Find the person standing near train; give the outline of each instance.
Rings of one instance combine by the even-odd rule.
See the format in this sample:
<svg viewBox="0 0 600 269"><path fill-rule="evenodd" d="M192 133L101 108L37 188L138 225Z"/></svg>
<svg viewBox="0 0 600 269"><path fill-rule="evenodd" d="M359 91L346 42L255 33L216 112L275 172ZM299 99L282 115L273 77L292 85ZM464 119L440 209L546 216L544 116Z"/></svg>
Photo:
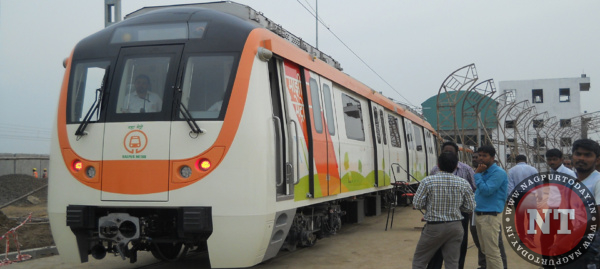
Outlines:
<svg viewBox="0 0 600 269"><path fill-rule="evenodd" d="M487 267L485 256L482 252L479 240L477 233L477 229L474 220L472 216L470 226L471 224L471 235L478 252L478 263L479 269L486 269ZM507 269L507 258L505 250L503 243L502 235L502 231L499 231L498 236L498 243L503 264L503 269ZM479 153L475 152L472 158L473 168L475 168L479 165L478 154Z"/></svg>
<svg viewBox="0 0 600 269"><path fill-rule="evenodd" d="M527 164L527 157L524 155L517 155L515 159L517 164L511 168L508 172L508 191L507 196L509 196L514 192L516 187L518 187L521 182L531 176L539 173L537 169L531 165ZM525 232L529 219L526 213L526 208L536 208L537 204L535 199L522 199L519 213L525 216L526 221L521 222L519 227ZM534 236L531 234L527 234L525 239L530 241L533 246ZM526 194L520 191L518 191L524 195Z"/></svg>
<svg viewBox="0 0 600 269"><path fill-rule="evenodd" d="M517 164L508 171L508 194L512 193L515 187L523 180L527 178L532 175L538 174L538 170L534 167L528 164L527 163L527 157L524 155L518 155L515 159Z"/></svg>
<svg viewBox="0 0 600 269"><path fill-rule="evenodd" d="M426 222L413 257L413 269L420 268L425 268L437 250L441 248L446 268L458 268L460 249L464 232L461 222L463 218L461 212L472 212L475 206L474 195L471 187L467 181L460 177L453 174L458 164L458 155L448 152L443 152L438 158L439 174L431 175L423 179L414 197L413 203L416 209L427 209L424 218Z"/></svg>
<svg viewBox="0 0 600 269"><path fill-rule="evenodd" d="M550 172L555 173L557 172L566 174L575 178L576 176L575 172L564 165L563 153L558 149L554 148L549 150L545 153L546 161L547 165L551 168Z"/></svg>
<svg viewBox="0 0 600 269"><path fill-rule="evenodd" d="M508 190L508 177L506 172L495 163L496 150L492 146L486 145L477 149L479 163L475 171L475 181L476 187L475 196L476 206L474 215L476 228L481 250L486 257L486 268L497 269L503 268L503 263L500 252L498 235L501 229L501 221Z"/></svg>
<svg viewBox="0 0 600 269"><path fill-rule="evenodd" d="M460 248L460 252L458 268L462 269L464 266L467 249L468 239L469 223L471 219L471 214L468 212L461 212L463 219L461 223L464 231L462 242ZM459 161L456 168L452 173L457 176L462 178L468 182L472 190L475 191L474 174L474 170L468 165ZM442 250L438 248L438 250L430 261L427 267L429 269L435 269L442 268L443 260ZM454 154L458 157L458 144L449 141L442 144L442 152ZM437 165L431 170L430 175L436 175L441 171Z"/></svg>
<svg viewBox="0 0 600 269"><path fill-rule="evenodd" d="M596 141L589 139L579 139L572 143L572 159L573 167L575 168L577 181L583 183L595 199L597 209L596 213L600 211L600 205L597 204L600 199L600 173L595 169L600 163L600 146ZM587 250L575 262L568 264L568 268L600 268L600 232L596 231L595 237ZM562 244L562 242L555 242L555 244ZM597 223L599 218L596 218Z"/></svg>

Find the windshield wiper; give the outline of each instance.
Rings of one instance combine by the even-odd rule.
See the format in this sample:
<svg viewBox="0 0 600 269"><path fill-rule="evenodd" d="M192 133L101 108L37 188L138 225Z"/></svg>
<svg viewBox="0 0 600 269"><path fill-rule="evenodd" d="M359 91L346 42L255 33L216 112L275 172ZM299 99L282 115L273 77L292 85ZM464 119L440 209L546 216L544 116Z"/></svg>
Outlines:
<svg viewBox="0 0 600 269"><path fill-rule="evenodd" d="M185 119L191 129L193 133L197 134L204 133L193 119L189 111L181 101L181 89L176 89L179 93L179 98L177 98L176 102L180 103L178 104L179 110Z"/></svg>
<svg viewBox="0 0 600 269"><path fill-rule="evenodd" d="M86 115L76 131L74 135L80 137L88 134L85 131L86 127L91 121L92 116L97 113L99 114L99 109L105 89L107 82L110 67L109 65L106 69L102 82L101 87L96 90L96 96L94 102L88 111Z"/></svg>

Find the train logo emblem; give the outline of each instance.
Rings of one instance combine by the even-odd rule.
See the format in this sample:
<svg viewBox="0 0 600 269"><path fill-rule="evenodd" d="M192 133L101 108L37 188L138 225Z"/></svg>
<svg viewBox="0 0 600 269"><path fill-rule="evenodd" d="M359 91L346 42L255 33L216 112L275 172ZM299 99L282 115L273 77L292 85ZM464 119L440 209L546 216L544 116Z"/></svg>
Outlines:
<svg viewBox="0 0 600 269"><path fill-rule="evenodd" d="M140 153L146 148L148 140L146 135L143 131L139 130L133 130L128 133L125 137L123 142L124 144L124 149L131 154L135 154Z"/></svg>

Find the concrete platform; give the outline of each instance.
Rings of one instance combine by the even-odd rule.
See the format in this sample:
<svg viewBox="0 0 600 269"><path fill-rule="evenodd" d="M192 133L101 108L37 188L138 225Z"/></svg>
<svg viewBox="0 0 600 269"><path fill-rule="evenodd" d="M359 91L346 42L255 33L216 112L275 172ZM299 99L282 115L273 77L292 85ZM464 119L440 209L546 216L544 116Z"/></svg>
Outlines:
<svg viewBox="0 0 600 269"><path fill-rule="evenodd" d="M413 254L423 226L421 213L409 207L397 207L396 209L393 227L385 231L387 212L384 208L379 216L366 217L362 223L345 225L337 235L320 240L313 247L300 249L292 253L285 251L280 252L277 257L264 263L253 267L257 269L303 268L341 268L411 268ZM102 260L95 260L91 258L89 263L83 264L67 264L61 261L58 256L46 257L9 265L11 269L24 268L91 268L95 269L116 268L210 268L207 253L193 253L185 260L173 263L166 263L158 262L150 253L140 252L138 262L134 264L124 261L119 257L108 256ZM512 249L505 249L508 256L508 268L538 268L519 257ZM469 248L467 254L465 268L477 268L477 250L469 235Z"/></svg>

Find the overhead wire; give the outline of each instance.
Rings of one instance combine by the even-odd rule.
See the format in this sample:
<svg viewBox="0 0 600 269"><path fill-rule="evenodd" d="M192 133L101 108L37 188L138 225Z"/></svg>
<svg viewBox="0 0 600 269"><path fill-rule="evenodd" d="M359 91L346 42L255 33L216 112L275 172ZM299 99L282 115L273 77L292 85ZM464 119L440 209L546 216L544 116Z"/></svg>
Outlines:
<svg viewBox="0 0 600 269"><path fill-rule="evenodd" d="M413 104L397 90L368 64L356 53L331 30L330 27L325 24L321 18L317 16L314 8L305 0L306 4L310 7L310 11L300 0L296 0L302 7L314 17L341 43L353 54L369 69L377 76L395 92L407 102L409 106L411 106L416 109L420 108Z"/></svg>
<svg viewBox="0 0 600 269"><path fill-rule="evenodd" d="M12 124L6 123L0 123L0 138L3 138L15 140L43 141L49 141L51 134L51 130L47 128L43 128L21 125Z"/></svg>

